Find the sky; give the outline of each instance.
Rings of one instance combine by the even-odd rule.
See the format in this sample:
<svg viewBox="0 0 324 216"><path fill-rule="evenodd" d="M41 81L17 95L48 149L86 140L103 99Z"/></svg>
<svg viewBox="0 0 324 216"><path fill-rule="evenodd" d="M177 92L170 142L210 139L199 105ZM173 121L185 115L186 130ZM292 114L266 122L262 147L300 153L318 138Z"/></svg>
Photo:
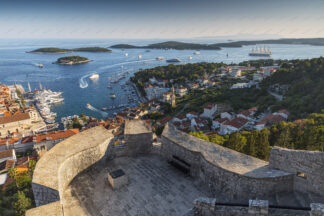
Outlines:
<svg viewBox="0 0 324 216"><path fill-rule="evenodd" d="M324 0L90 0L0 0L0 38L185 38L216 37L233 38L237 37L288 38L324 37Z"/></svg>

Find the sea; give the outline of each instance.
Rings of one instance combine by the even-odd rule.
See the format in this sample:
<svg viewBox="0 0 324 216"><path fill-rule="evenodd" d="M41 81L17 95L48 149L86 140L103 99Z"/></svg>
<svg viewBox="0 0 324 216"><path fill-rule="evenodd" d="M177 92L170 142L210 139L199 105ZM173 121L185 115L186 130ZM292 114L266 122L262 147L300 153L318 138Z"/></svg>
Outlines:
<svg viewBox="0 0 324 216"><path fill-rule="evenodd" d="M177 58L181 59L180 64L203 62L212 62L237 63L248 60L258 59L258 57L250 57L248 54L254 46L244 46L240 48L223 48L220 50L201 50L199 55L194 55L194 50L163 50L153 49L149 50L141 49L112 49L112 53L101 53L79 52L60 54L45 54L27 53L30 51L44 47L73 48L96 46L103 47L109 47L115 44L124 43L138 45L145 45L153 43L167 41L158 39L51 39L0 39L0 83L10 85L15 83L20 84L27 90L29 82L32 90L39 89L41 85L44 88L63 92L64 103L53 106L52 111L57 113L57 121L66 116L85 114L100 119L104 119L112 116L123 108L112 110L102 111L101 108L114 106L125 105L129 107L136 107L139 102L137 97L131 94L131 86L125 84L133 74L141 69L150 68L167 65L169 64L165 61L157 61L155 57L163 57L167 59ZM298 45L272 45L267 45L272 51L272 59L306 59L324 56L324 46ZM72 55L78 55L86 57L94 61L89 63L77 65L63 65L53 64L58 58ZM201 43L207 44L211 43L226 42L226 40L210 39L194 39L190 40L186 39L182 40L176 39L177 41ZM127 77L121 80L117 83L112 83L112 88L107 88L110 82L109 79L112 79L122 72L127 72ZM94 73L99 74L99 79L95 81L90 81L89 76ZM117 97L114 99L110 97L113 92ZM133 103L129 101L129 96L134 99ZM38 64L44 64L43 68L38 67ZM189 60L189 56L192 56L192 60ZM140 54L143 58L138 58ZM128 52L128 56L124 55Z"/></svg>

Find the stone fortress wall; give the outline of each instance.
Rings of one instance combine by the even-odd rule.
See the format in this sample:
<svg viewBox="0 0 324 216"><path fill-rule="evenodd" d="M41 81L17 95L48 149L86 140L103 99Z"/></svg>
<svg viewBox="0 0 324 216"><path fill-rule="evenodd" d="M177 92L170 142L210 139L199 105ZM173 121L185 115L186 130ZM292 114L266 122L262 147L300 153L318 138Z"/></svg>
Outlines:
<svg viewBox="0 0 324 216"><path fill-rule="evenodd" d="M190 170L190 175L196 178L204 184L209 186L215 196L220 193L225 194L231 201L242 202L256 197L261 198L265 198L272 194L284 192L289 192L293 190L293 174L283 171L272 169L266 162L232 150L200 139L179 131L175 129L173 125L167 125L162 135L162 143L161 154L170 161L175 161L175 163L184 163Z"/></svg>
<svg viewBox="0 0 324 216"><path fill-rule="evenodd" d="M294 183L294 190L309 193L309 192L318 194L324 198L324 152L300 151L292 150L276 147L272 149L270 157L270 166L277 169L283 170L295 174Z"/></svg>
<svg viewBox="0 0 324 216"><path fill-rule="evenodd" d="M65 140L58 144L43 156L38 162L35 169L32 182L32 187L37 208L26 211L26 216L45 215L63 215L63 210L64 206L62 204L63 198L62 196L64 188L70 183L75 176L101 159L106 155L107 148L109 144L114 137L112 133L108 131L102 126L98 126L87 130Z"/></svg>
<svg viewBox="0 0 324 216"><path fill-rule="evenodd" d="M120 146L114 146L114 134L100 126L86 130L65 140L58 144L43 156L37 164L33 177L32 186L37 207L27 211L26 216L38 215L59 216L63 215L64 207L63 191L76 175L100 160L105 158L109 160L121 156L135 156L143 154L159 154L167 160L187 168L190 175L199 181L209 186L215 195L226 194L230 201L241 201L245 202L250 199L266 197L274 193L291 192L295 189L319 192L322 196L323 174L317 170L323 168L323 153L317 153L294 151L276 148L271 153L270 164L266 162L205 141L181 132L176 129L171 125L166 125L161 139L162 143L161 147L152 145L152 131L144 121L137 120L125 122L125 144ZM305 185L301 186L302 182L296 178L296 172L304 172L307 177ZM230 208L235 212L235 207L225 206L219 206L218 210ZM245 212L246 208L236 207ZM211 213L211 215L223 215L217 214Z"/></svg>

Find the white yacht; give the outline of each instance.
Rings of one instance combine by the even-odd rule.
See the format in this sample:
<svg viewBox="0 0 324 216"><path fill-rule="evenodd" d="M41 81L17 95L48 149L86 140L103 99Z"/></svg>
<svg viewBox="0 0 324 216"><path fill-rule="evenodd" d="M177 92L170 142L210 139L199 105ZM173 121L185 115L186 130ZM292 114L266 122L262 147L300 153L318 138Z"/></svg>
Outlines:
<svg viewBox="0 0 324 216"><path fill-rule="evenodd" d="M126 58L128 55L128 53L125 53Z"/></svg>
<svg viewBox="0 0 324 216"><path fill-rule="evenodd" d="M93 73L89 78L91 80L95 80L99 79L99 75L97 73Z"/></svg>
<svg viewBox="0 0 324 216"><path fill-rule="evenodd" d="M192 60L192 56L189 56L189 60Z"/></svg>
<svg viewBox="0 0 324 216"><path fill-rule="evenodd" d="M141 59L142 57L142 55L138 55L138 58Z"/></svg>
<svg viewBox="0 0 324 216"><path fill-rule="evenodd" d="M158 57L155 59L159 61L164 60L164 57Z"/></svg>
<svg viewBox="0 0 324 216"><path fill-rule="evenodd" d="M195 55L200 55L200 51L195 51L197 52L194 52Z"/></svg>

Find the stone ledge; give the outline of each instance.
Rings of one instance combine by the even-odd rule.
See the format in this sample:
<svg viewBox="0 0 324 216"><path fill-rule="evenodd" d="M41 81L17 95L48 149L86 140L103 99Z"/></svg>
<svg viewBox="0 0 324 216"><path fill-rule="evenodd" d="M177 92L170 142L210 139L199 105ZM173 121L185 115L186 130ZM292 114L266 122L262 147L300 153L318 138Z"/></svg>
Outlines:
<svg viewBox="0 0 324 216"><path fill-rule="evenodd" d="M26 211L26 216L63 216L62 207L61 203L58 201L56 202L55 202L45 205L35 208L31 209Z"/></svg>

